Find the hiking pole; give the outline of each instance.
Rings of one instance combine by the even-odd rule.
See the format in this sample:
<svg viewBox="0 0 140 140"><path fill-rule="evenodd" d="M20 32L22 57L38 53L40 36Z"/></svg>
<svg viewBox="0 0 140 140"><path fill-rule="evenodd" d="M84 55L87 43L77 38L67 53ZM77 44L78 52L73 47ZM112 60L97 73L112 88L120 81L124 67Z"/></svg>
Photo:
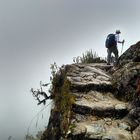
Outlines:
<svg viewBox="0 0 140 140"><path fill-rule="evenodd" d="M121 54L122 55L124 43L124 39L122 42Z"/></svg>

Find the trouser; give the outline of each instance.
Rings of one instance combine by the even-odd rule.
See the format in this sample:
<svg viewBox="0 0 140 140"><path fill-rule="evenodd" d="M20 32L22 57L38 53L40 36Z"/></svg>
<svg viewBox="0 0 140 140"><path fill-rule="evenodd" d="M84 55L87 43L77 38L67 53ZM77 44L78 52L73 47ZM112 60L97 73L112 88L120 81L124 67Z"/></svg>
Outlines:
<svg viewBox="0 0 140 140"><path fill-rule="evenodd" d="M117 46L113 46L107 49L107 55L108 53L107 58L107 63L110 64L111 62L111 58L112 60L111 56L112 52L115 56L115 61L114 65L117 65L118 61L118 51Z"/></svg>

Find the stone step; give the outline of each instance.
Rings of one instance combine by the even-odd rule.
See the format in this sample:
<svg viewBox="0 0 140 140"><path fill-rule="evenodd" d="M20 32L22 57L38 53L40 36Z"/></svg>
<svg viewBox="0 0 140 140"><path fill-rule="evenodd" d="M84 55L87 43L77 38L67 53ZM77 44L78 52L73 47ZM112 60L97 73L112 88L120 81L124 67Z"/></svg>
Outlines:
<svg viewBox="0 0 140 140"><path fill-rule="evenodd" d="M90 63L86 65L89 65L87 66L98 68L103 70L106 71L111 70L109 69L113 68L113 64L111 65L107 65L107 63Z"/></svg>
<svg viewBox="0 0 140 140"><path fill-rule="evenodd" d="M71 85L71 91L78 91L76 92L86 91L86 92L91 90L104 91L112 91L113 88L111 83L110 80L110 76L104 71L100 68L97 67L101 66L99 67L106 67L103 64L98 66L98 64L95 68L95 65L91 64L89 65L73 65L72 70L73 71L68 72L67 75L67 79L70 81Z"/></svg>
<svg viewBox="0 0 140 140"><path fill-rule="evenodd" d="M69 134L70 134L71 140L89 140L133 140L133 138L130 130L131 130L130 126L124 122L123 122L119 120L115 120L108 118L103 118L105 119L100 119L96 120L96 119L92 121L91 120L87 120L80 122L78 122L70 125L73 125L73 128Z"/></svg>
<svg viewBox="0 0 140 140"><path fill-rule="evenodd" d="M106 92L113 92L114 90L112 84L110 82L106 83L102 82L98 83L95 81L91 82L85 82L87 83L81 82L73 82L71 83L70 90L73 92L89 92L91 90L101 91Z"/></svg>
<svg viewBox="0 0 140 140"><path fill-rule="evenodd" d="M78 93L72 93L76 96L76 100L74 104L72 109L75 113L82 114L89 114L102 117L108 116L117 117L124 117L128 112L127 103L118 100L111 94L113 93L106 92L108 93L104 93L96 91L91 91L86 94Z"/></svg>

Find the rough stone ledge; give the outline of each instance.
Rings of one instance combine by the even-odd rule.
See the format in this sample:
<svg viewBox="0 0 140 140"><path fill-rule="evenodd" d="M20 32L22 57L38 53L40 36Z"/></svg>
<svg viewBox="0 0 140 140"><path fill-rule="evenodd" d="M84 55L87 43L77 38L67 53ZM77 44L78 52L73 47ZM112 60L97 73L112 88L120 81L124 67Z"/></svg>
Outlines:
<svg viewBox="0 0 140 140"><path fill-rule="evenodd" d="M110 83L108 84L99 84L91 83L85 84L87 83L83 84L75 83L76 84L72 84L70 88L71 91L74 92L88 92L92 90L98 91L109 92L113 92L114 90L111 84Z"/></svg>
<svg viewBox="0 0 140 140"><path fill-rule="evenodd" d="M105 118L107 119L102 119L94 121L88 121L77 123L76 123L74 128L71 133L71 136L72 140L80 140L80 138L87 140L133 140L132 135L129 129L130 126L129 125L122 122L118 120L113 120L109 118Z"/></svg>
<svg viewBox="0 0 140 140"><path fill-rule="evenodd" d="M100 117L110 117L119 118L123 118L127 113L128 115L128 112L127 108L123 109L121 109L117 110L111 106L103 109L104 108L99 107L95 108L93 108L86 106L76 105L78 104L73 104L72 109L73 112L83 115L92 115Z"/></svg>
<svg viewBox="0 0 140 140"><path fill-rule="evenodd" d="M128 112L128 103L123 102L116 99L112 93L108 92L105 92L92 91L88 92L84 92L78 93L80 92L72 93L75 96L76 100L74 104L73 103L73 108L72 108L75 113L84 114L89 114L99 116L112 116L116 117L120 116L121 117L125 116Z"/></svg>

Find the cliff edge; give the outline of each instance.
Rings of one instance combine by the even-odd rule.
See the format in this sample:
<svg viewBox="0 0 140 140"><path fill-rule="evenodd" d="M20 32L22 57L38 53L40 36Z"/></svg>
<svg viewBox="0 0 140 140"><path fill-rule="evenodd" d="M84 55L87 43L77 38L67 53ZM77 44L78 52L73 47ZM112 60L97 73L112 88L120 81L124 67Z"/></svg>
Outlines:
<svg viewBox="0 0 140 140"><path fill-rule="evenodd" d="M138 87L137 82L139 80L140 72L140 41L138 43L130 47L119 59L119 64L114 70L113 66L109 66L104 63L82 64L74 64L68 65L61 67L59 71L55 75L52 82L52 87L51 94L55 97L53 98L54 104L52 108L51 114L47 128L43 134L41 140L140 140L139 129L140 131L140 104ZM136 90L138 91L136 95Z"/></svg>

